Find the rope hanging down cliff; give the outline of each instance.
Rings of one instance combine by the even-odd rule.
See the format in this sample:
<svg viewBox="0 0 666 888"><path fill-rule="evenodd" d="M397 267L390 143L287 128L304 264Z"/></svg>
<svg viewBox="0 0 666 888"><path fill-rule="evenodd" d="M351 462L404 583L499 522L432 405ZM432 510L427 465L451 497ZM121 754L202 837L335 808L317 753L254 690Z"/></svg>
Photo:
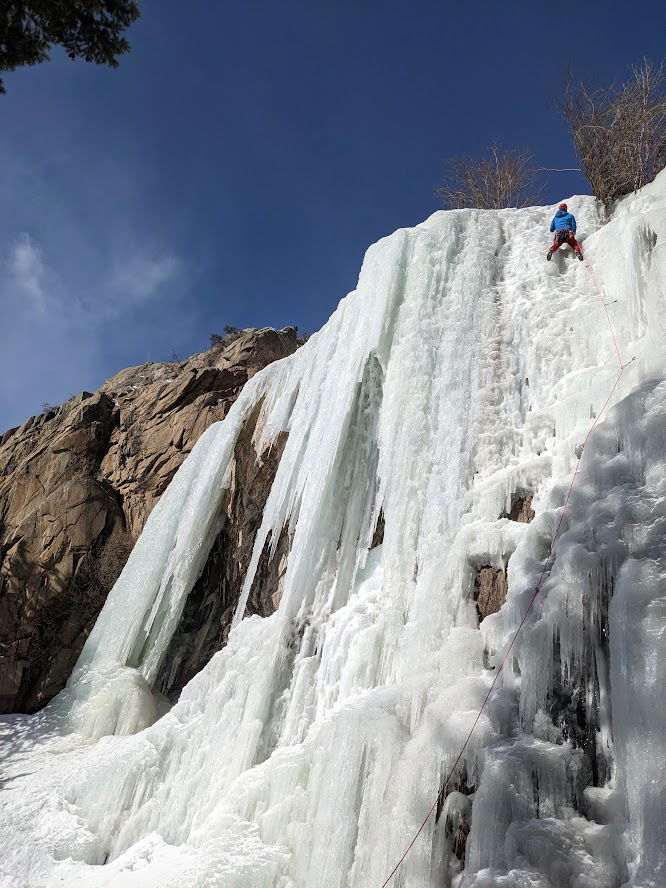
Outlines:
<svg viewBox="0 0 666 888"><path fill-rule="evenodd" d="M489 699L497 683L503 668L510 654L539 593L546 575L552 564L555 544L558 538L568 507L572 491L576 482L586 445L593 431L603 415L615 392L625 369L634 359L625 364L622 359L615 332L610 317L605 299L589 262L584 257L584 263L603 307L613 343L619 367L619 372L603 405L591 425L582 445L579 458L568 489L556 529L551 541L549 551L532 596L506 651L496 671L492 682L458 755L432 805L411 841L380 888L386 888L410 852L432 815L445 797L450 780L461 760Z"/></svg>

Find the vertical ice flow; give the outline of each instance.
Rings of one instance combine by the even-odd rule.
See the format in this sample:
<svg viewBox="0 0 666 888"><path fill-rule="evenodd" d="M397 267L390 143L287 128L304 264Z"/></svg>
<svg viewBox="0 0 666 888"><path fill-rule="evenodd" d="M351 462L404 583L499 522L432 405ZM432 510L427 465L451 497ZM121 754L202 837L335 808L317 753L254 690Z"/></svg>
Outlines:
<svg viewBox="0 0 666 888"><path fill-rule="evenodd" d="M84 650L70 684L45 717L49 735L25 754L37 764L57 744L42 787L19 773L26 756L17 754L15 769L25 791L5 800L3 838L15 873L30 873L36 884L241 886L245 888L378 888L414 834L463 742L543 565L579 446L618 373L603 309L586 269L564 250L548 265L544 260L551 209L442 212L369 248L356 289L301 350L251 379L227 418L204 434L155 509ZM603 422L590 439L551 571L498 689L473 736L438 821L433 816L398 873L400 888L522 886L541 888L658 888L666 867L663 794L658 790L666 753L663 708L653 703L664 691L665 570L660 558L665 514L664 442L666 178L662 177L622 205L602 228L592 198L572 198L586 253L604 293L627 367ZM162 718L151 688L188 595L217 533L236 437L257 404L259 449L284 431L289 435L264 512L228 644L185 688L178 703ZM243 617L261 550L289 527L290 551L280 608L269 618ZM479 622L473 595L476 570L483 565L508 571L508 598L501 610ZM516 496L532 494L536 520L520 525L506 517ZM369 549L380 515L385 525L382 544Z"/></svg>

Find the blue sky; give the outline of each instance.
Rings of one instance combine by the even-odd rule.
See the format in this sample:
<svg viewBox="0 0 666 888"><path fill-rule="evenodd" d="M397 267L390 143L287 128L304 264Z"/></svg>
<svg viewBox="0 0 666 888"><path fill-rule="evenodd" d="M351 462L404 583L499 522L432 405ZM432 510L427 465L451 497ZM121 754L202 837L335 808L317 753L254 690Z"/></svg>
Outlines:
<svg viewBox="0 0 666 888"><path fill-rule="evenodd" d="M661 59L666 22L664 2L555 4L477 2L456 4L439 0L196 0L143 0L141 20L128 33L133 50L115 71L69 60L56 50L50 63L6 75L7 96L0 98L0 317L0 431L85 388L91 390L124 366L200 351L223 325L321 327L341 297L354 287L365 248L381 236L423 220L438 207L432 191L448 155L481 151L493 138L508 146L533 146L539 166L575 166L566 130L553 107L566 65L601 81L625 76L627 66L646 55ZM545 183L549 202L590 190L581 175L552 173Z"/></svg>

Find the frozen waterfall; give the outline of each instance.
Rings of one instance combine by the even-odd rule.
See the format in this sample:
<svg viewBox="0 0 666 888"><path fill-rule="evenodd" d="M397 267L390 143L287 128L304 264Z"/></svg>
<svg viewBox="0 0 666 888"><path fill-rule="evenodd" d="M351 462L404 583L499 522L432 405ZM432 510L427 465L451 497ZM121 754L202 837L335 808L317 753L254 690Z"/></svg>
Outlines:
<svg viewBox="0 0 666 888"><path fill-rule="evenodd" d="M439 212L415 228L398 231L367 250L357 287L304 347L251 379L226 419L205 432L153 512L81 655L67 689L41 714L0 719L4 787L0 795L1 884L8 886L178 886L184 888L379 888L421 823L466 737L543 566L582 441L617 377L617 361L602 306L586 268L566 249L545 263L551 207L517 210ZM602 227L592 197L571 198L584 248L605 297L627 369L585 451L548 577L455 775L439 817L432 817L395 877L396 888L663 888L666 884L666 563L666 172L622 204ZM231 462L236 438L258 405L257 450L287 433L228 643L187 686L172 709L152 689L187 599L220 529L219 506L232 481ZM291 544L280 605L271 617L243 616L261 551L287 527ZM474 597L477 570L507 571L507 603L480 622ZM531 523L510 520L512 503L529 494L536 516ZM379 521L384 539L370 548Z"/></svg>

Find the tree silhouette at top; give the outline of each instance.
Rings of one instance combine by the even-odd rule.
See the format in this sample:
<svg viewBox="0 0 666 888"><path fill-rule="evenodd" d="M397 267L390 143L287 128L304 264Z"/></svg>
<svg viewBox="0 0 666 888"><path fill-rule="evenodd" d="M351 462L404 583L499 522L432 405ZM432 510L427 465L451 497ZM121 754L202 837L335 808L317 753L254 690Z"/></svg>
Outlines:
<svg viewBox="0 0 666 888"><path fill-rule="evenodd" d="M12 71L22 66L38 64L49 59L49 52L54 45L60 45L71 59L80 59L117 68L119 56L129 51L130 45L122 34L140 15L138 4L132 0L4 0L0 5L0 72ZM0 93L7 92L0 78Z"/></svg>

